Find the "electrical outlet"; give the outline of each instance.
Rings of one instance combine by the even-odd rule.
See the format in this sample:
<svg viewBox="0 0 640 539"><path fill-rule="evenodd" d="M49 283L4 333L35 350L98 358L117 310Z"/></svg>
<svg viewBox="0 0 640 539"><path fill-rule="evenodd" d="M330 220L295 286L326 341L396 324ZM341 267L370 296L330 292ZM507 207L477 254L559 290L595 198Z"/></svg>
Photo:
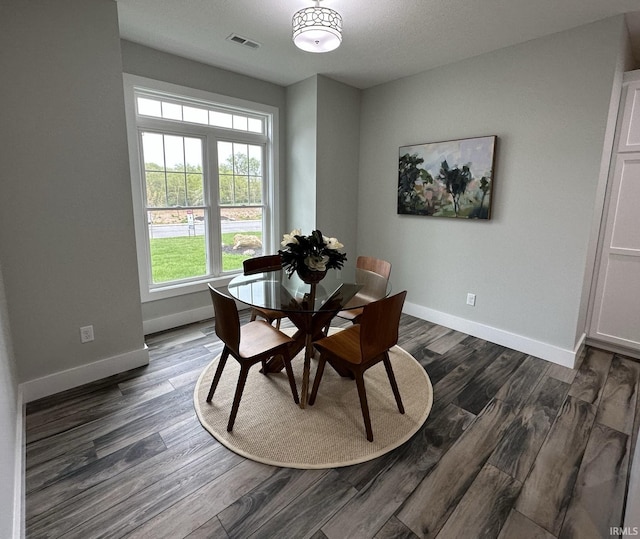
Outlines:
<svg viewBox="0 0 640 539"><path fill-rule="evenodd" d="M474 306L475 306L476 299L476 295L472 293L468 293L467 296L467 302L466 300L467 305Z"/></svg>
<svg viewBox="0 0 640 539"><path fill-rule="evenodd" d="M94 332L93 327L94 326L90 325L89 326L85 326L80 328L80 335L81 343L85 343L90 342L94 340Z"/></svg>

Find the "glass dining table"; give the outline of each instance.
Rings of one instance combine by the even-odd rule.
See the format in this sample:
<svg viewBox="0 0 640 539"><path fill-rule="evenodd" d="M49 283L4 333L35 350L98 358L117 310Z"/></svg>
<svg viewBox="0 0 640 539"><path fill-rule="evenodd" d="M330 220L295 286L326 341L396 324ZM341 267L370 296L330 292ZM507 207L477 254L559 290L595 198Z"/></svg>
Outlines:
<svg viewBox="0 0 640 539"><path fill-rule="evenodd" d="M295 273L290 276L283 270L234 276L228 286L230 295L241 302L253 307L283 311L296 327L291 352L291 358L304 349L304 359L300 406L304 408L307 402L311 359L314 354L313 342L323 337L325 329L337 313L342 310L361 308L368 303L388 296L391 291L391 284L387 279L375 273L355 267L345 266L341 269L330 269L320 282L307 284ZM283 368L282 358L272 358L267 364L267 371L276 372Z"/></svg>

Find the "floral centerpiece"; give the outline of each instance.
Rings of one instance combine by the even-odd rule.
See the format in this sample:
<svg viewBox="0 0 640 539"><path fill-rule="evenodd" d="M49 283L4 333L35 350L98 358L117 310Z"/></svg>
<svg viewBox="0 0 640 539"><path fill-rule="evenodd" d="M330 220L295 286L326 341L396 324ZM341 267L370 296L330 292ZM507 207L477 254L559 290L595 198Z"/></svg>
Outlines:
<svg viewBox="0 0 640 539"><path fill-rule="evenodd" d="M319 230L315 230L308 236L303 235L299 229L294 229L290 234L285 234L281 243L283 249L278 251L282 260L282 265L289 277L296 271L304 282L317 282L323 278L327 270L332 268L341 269L347 258L346 254L339 251L343 246L336 238L323 236Z"/></svg>

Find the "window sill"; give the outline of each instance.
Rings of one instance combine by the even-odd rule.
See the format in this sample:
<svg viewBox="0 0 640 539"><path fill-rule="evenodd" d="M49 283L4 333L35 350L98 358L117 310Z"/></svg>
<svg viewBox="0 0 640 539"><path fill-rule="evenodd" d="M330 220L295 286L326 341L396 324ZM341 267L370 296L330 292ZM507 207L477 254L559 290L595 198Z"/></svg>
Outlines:
<svg viewBox="0 0 640 539"><path fill-rule="evenodd" d="M196 281L163 287L150 290L141 290L141 299L142 303L146 303L164 299L203 292L207 291L207 285L210 283L217 287L226 286L237 273L214 278L209 278Z"/></svg>

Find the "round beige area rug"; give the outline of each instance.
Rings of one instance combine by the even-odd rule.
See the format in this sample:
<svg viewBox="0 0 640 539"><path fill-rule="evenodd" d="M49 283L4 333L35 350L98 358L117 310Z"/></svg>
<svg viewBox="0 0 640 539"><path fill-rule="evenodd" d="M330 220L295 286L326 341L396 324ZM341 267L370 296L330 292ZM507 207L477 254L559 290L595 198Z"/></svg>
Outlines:
<svg viewBox="0 0 640 539"><path fill-rule="evenodd" d="M226 430L239 371L238 363L231 356L228 360L212 402L206 403L206 398L220 356L205 368L196 385L194 395L195 407L200 422L221 444L244 457L275 466L309 469L342 467L374 459L394 449L410 439L426 420L432 407L433 393L431 382L423 367L406 351L396 345L390 352L391 361L405 409L405 414L399 414L382 361L364 374L374 440L367 441L355 380L338 375L330 365L326 366L315 404L302 409L294 403L285 371L263 375L259 365L251 367L232 433ZM301 393L303 356L301 352L292 362L299 393ZM316 360L311 361L310 391L317 364Z"/></svg>

